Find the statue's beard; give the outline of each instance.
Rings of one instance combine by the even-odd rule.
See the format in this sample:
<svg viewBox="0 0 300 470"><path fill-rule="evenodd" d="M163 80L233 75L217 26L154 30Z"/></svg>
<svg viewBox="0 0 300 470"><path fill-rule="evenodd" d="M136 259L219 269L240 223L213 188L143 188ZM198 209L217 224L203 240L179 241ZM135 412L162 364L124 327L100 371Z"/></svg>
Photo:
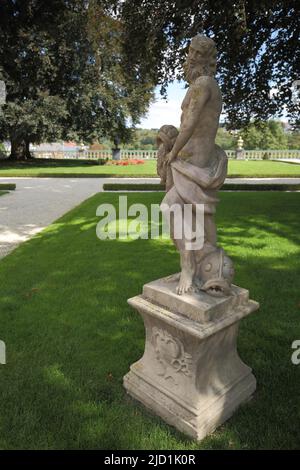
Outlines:
<svg viewBox="0 0 300 470"><path fill-rule="evenodd" d="M186 79L189 83L193 83L198 77L205 75L211 75L210 71L208 71L206 67L201 64L193 65L187 60L184 64L184 71Z"/></svg>

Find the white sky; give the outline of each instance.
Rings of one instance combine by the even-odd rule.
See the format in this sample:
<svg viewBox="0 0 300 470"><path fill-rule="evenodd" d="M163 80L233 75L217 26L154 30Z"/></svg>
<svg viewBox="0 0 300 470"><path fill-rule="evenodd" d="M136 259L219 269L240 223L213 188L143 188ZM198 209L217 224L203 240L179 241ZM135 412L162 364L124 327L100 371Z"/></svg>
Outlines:
<svg viewBox="0 0 300 470"><path fill-rule="evenodd" d="M156 98L155 102L151 104L145 118L143 118L138 126L140 128L149 129L154 128L158 129L165 124L173 125L179 128L180 122L181 108L181 104L187 90L184 87L184 82L174 82L169 85L167 89L167 94L168 98L167 101L162 99L159 93L159 89L156 90Z"/></svg>

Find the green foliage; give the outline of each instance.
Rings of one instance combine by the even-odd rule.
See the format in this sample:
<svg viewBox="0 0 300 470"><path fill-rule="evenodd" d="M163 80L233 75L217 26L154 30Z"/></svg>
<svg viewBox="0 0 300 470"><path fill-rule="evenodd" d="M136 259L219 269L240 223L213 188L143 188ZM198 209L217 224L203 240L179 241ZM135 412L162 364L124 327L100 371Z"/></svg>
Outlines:
<svg viewBox="0 0 300 470"><path fill-rule="evenodd" d="M165 186L160 184L146 183L132 183L134 184L126 183L104 183L103 186L103 190L106 191L163 191L165 190Z"/></svg>
<svg viewBox="0 0 300 470"><path fill-rule="evenodd" d="M244 145L244 149L256 149L260 150L265 149L300 149L300 133L293 131L286 132L281 122L269 120L271 121L252 123L244 128L242 135L245 140ZM136 150L153 150L157 149L156 143L157 129L135 129L132 133L130 141L122 145L120 148ZM217 131L216 142L221 147L226 150L235 150L237 146L237 137L230 131L221 125ZM112 148L113 144L110 140L100 140L103 147L108 149Z"/></svg>
<svg viewBox="0 0 300 470"><path fill-rule="evenodd" d="M156 150L157 148L156 143L156 139L158 131L159 130L149 129L135 129L133 133L133 136L130 142L124 145L123 147L127 149L131 149L136 150L134 149L145 150Z"/></svg>
<svg viewBox="0 0 300 470"><path fill-rule="evenodd" d="M242 130L241 134L244 140L244 148L248 150L270 149L277 150L284 149L288 149L288 140L287 135L284 131L283 125L279 121L269 120L271 121L263 122L251 123Z"/></svg>
<svg viewBox="0 0 300 470"><path fill-rule="evenodd" d="M224 183L220 191L227 191L225 190L236 191L300 191L300 184L250 184L252 183L237 184ZM103 183L103 191L164 191L165 187L163 185L147 183L143 184L117 183Z"/></svg>
<svg viewBox="0 0 300 470"><path fill-rule="evenodd" d="M236 147L236 138L229 132L223 127L219 127L218 132L217 130L216 142L219 146L225 150L234 150Z"/></svg>
<svg viewBox="0 0 300 470"><path fill-rule="evenodd" d="M156 140L158 129L136 129L133 134L133 137L130 143L124 144L124 148L130 149L149 150L153 150L157 149ZM236 138L229 132L223 127L219 127L216 138L216 143L226 150L235 149L236 147Z"/></svg>
<svg viewBox="0 0 300 470"><path fill-rule="evenodd" d="M171 78L182 78L182 66L185 59L188 42L195 34L204 33L215 39L218 51L218 61L217 74L222 90L228 125L236 129L242 127L253 119L265 120L277 114L281 116L285 107L291 119L299 123L300 100L293 102L291 88L292 81L299 79L300 50L299 45L299 4L298 0L254 0L244 0L233 2L218 0L167 1L163 0L125 0L120 7L120 17L123 21L126 35L124 43L125 54L128 64L134 63L141 75L150 76L152 81L162 84L162 92ZM273 88L279 91L274 94L270 93Z"/></svg>
<svg viewBox="0 0 300 470"><path fill-rule="evenodd" d="M289 149L298 150L300 150L300 132L289 132L287 133L288 147Z"/></svg>
<svg viewBox="0 0 300 470"><path fill-rule="evenodd" d="M182 67L189 39L197 33L202 32L214 37L219 51L218 78L222 87L228 126L239 128L252 119L266 119L286 108L289 115L297 120L300 105L291 100L291 83L299 77L299 49L297 43L298 20L295 0L287 2L267 0L256 2L245 1L232 3L217 1L166 2L161 0L115 0L111 3L104 0L74 0L70 2L63 0L3 0L0 4L0 79L5 80L7 87L7 101L0 119L0 139L10 139L13 144L12 153L16 157L29 156L29 143L69 138L89 142L96 140L118 139L121 143L129 140L135 125L153 97L153 85L160 84L163 92L168 81L182 76ZM146 136L141 141L142 149L151 149L155 144L154 136ZM225 149L232 145L224 134L217 136ZM270 96L271 88L276 88L278 92ZM273 146L271 134L268 145Z"/></svg>
<svg viewBox="0 0 300 470"><path fill-rule="evenodd" d="M12 153L17 158L26 156L25 145L32 143L70 138L89 142L102 137L118 137L121 141L129 138L131 132L128 128L128 121L135 125L152 97L152 83L137 75L135 70L125 64L122 58L122 30L119 19L114 18L110 7L106 2L75 0L71 2L56 0L49 2L42 0L7 0L0 3L0 79L5 80L7 89L7 103L3 108L0 119L0 139L11 139L13 144Z"/></svg>
<svg viewBox="0 0 300 470"><path fill-rule="evenodd" d="M16 184L10 183L0 183L0 190L15 190L16 188Z"/></svg>
<svg viewBox="0 0 300 470"><path fill-rule="evenodd" d="M58 96L51 96L47 93L38 92L36 98L26 99L23 103L16 101L8 101L5 107L5 114L0 115L0 127L2 132L2 136L11 136L14 132L14 138L21 141L29 140L29 142L40 143L48 140L53 141L56 137L61 135L61 131L64 120L67 116L67 112L64 100Z"/></svg>

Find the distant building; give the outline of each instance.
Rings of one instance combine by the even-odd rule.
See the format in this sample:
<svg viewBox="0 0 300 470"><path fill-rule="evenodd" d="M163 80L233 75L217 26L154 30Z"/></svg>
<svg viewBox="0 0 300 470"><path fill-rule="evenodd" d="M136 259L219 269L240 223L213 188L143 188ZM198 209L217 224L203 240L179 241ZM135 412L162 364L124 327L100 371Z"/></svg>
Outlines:
<svg viewBox="0 0 300 470"><path fill-rule="evenodd" d="M87 146L83 146L80 144L75 143L77 142L56 142L54 143L43 143L39 145L31 145L30 149L33 151L44 152L65 152L72 151L72 152L86 149L89 147Z"/></svg>

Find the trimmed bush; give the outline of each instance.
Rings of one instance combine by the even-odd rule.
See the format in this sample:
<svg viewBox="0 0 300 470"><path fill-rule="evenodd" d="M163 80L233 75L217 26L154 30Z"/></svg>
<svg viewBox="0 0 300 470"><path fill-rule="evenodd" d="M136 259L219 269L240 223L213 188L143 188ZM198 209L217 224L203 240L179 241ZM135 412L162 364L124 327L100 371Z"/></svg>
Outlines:
<svg viewBox="0 0 300 470"><path fill-rule="evenodd" d="M228 190L232 191L236 190L241 191L300 191L300 184L239 184L225 183L221 189L225 191ZM152 183L142 184L116 183L114 184L106 183L102 186L104 191L165 191L165 186L158 184L150 184Z"/></svg>
<svg viewBox="0 0 300 470"><path fill-rule="evenodd" d="M232 191L236 190L241 191L299 191L300 189L300 184L244 184L237 184L227 183L229 184L224 184L221 190L228 190Z"/></svg>
<svg viewBox="0 0 300 470"><path fill-rule="evenodd" d="M16 189L16 184L8 183L0 183L0 189L1 191L14 190Z"/></svg>
<svg viewBox="0 0 300 470"><path fill-rule="evenodd" d="M127 184L119 183L112 184L108 183L104 183L106 184L103 184L103 190L108 191L160 191L164 191L165 189L164 185L158 184L144 183L146 184L140 183Z"/></svg>

